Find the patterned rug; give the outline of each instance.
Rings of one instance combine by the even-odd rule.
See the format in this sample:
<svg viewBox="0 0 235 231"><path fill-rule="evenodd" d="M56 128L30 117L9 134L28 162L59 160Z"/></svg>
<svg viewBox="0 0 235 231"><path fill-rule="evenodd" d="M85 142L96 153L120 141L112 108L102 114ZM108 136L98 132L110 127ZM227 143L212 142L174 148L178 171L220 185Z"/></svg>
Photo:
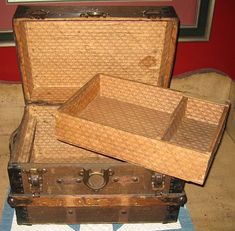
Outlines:
<svg viewBox="0 0 235 231"><path fill-rule="evenodd" d="M193 225L187 208L183 206L180 210L178 222L167 224L155 223L133 224L84 224L78 225L80 224L74 225L52 225L54 224L46 225L37 225L27 226L17 225L15 213L13 209L5 202L2 216L2 220L0 226L0 231L157 231L161 230L170 231L194 231Z"/></svg>

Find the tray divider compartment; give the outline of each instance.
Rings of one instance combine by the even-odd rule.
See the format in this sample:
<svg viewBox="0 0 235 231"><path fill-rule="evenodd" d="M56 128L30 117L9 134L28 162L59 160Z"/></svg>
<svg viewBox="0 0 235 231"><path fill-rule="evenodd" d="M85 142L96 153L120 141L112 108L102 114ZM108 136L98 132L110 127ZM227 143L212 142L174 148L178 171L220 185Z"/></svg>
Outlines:
<svg viewBox="0 0 235 231"><path fill-rule="evenodd" d="M181 124L178 125L178 130L174 133L169 141L172 143L192 149L201 151L207 155L210 155L213 150L209 147L213 147L218 141L219 135L215 135L220 131L222 127L217 127L220 125L220 121L224 121L223 115L224 106L217 104L198 100L192 97L188 97L187 106L184 117L182 119Z"/></svg>
<svg viewBox="0 0 235 231"><path fill-rule="evenodd" d="M187 105L188 98L184 96L183 96L179 103L173 112L170 119L169 124L162 137L161 140L168 141L170 141L174 134L176 133L181 122L183 117L185 116Z"/></svg>
<svg viewBox="0 0 235 231"><path fill-rule="evenodd" d="M168 113L172 113L179 103L183 95L179 92L175 92L166 90L167 89L160 88L146 84L141 83L113 77L101 74L100 77L100 96L106 97L108 98L126 102L127 103L133 104L155 110Z"/></svg>
<svg viewBox="0 0 235 231"><path fill-rule="evenodd" d="M73 116L77 115L81 112L100 94L100 78L98 74L97 76L92 79L77 92L73 97L69 99L65 105L66 106L62 106L59 110L69 114Z"/></svg>

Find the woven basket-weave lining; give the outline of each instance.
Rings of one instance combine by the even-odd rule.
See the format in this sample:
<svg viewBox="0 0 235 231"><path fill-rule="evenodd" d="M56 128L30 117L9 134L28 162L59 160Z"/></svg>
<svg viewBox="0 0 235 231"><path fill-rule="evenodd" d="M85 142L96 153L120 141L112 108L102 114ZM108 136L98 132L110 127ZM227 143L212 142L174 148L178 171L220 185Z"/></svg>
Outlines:
<svg viewBox="0 0 235 231"><path fill-rule="evenodd" d="M55 114L58 107L54 106L29 106L29 112L26 119L23 124L23 127L30 126L30 122L28 118L30 117L35 120L34 126L37 126L34 128L29 128L29 131L25 134L20 134L25 137L23 139L24 147L21 151L22 153L21 157L23 162L25 162L26 155L29 156L29 147L31 154L30 159L27 161L34 163L120 163L120 161L97 154L93 152L88 151L84 149L75 147L59 141L56 139L54 130L55 128ZM36 131L31 135L33 129Z"/></svg>
<svg viewBox="0 0 235 231"><path fill-rule="evenodd" d="M173 26L172 21L130 20L121 20L117 21L113 20L75 20L57 20L32 20L22 21L16 26L16 32L21 62L24 88L26 99L33 101L62 102L69 98L78 88L82 86L97 73L103 73L158 86L162 86L165 78L167 65L169 65L169 49L172 49L172 30Z"/></svg>
<svg viewBox="0 0 235 231"><path fill-rule="evenodd" d="M224 122L227 108L225 105L220 105L207 102L184 96L181 93L165 89L101 75L97 75L81 89L63 106L59 109L56 128L57 135L60 140L96 151L118 159L141 165L147 168L180 178L198 183L202 183L208 168L208 164L213 156L214 148L219 141L218 134L222 132L222 126Z"/></svg>

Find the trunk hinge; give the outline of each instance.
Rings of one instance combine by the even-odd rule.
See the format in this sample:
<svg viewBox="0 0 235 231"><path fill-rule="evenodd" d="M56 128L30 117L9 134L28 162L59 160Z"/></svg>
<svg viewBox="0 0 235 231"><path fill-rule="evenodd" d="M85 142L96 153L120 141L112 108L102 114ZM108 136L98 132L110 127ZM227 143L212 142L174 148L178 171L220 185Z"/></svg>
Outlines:
<svg viewBox="0 0 235 231"><path fill-rule="evenodd" d="M42 169L32 168L28 170L23 170L23 173L26 173L27 175L28 182L30 186L30 190L33 196L36 197L40 196L40 194L43 190L43 173L44 175L47 171L46 169Z"/></svg>

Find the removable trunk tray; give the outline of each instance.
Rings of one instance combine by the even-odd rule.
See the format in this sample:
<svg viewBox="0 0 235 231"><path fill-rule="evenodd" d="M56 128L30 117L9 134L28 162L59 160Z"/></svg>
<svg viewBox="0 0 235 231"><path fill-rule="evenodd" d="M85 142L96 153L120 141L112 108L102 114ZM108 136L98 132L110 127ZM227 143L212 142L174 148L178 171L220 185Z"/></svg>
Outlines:
<svg viewBox="0 0 235 231"><path fill-rule="evenodd" d="M196 183L203 184L217 147L222 133L228 109L228 105L221 105L185 96L182 93L166 89L103 75L97 75L92 79L83 87L58 110L56 121L56 135L59 140L107 155L122 160L142 166L146 168Z"/></svg>

